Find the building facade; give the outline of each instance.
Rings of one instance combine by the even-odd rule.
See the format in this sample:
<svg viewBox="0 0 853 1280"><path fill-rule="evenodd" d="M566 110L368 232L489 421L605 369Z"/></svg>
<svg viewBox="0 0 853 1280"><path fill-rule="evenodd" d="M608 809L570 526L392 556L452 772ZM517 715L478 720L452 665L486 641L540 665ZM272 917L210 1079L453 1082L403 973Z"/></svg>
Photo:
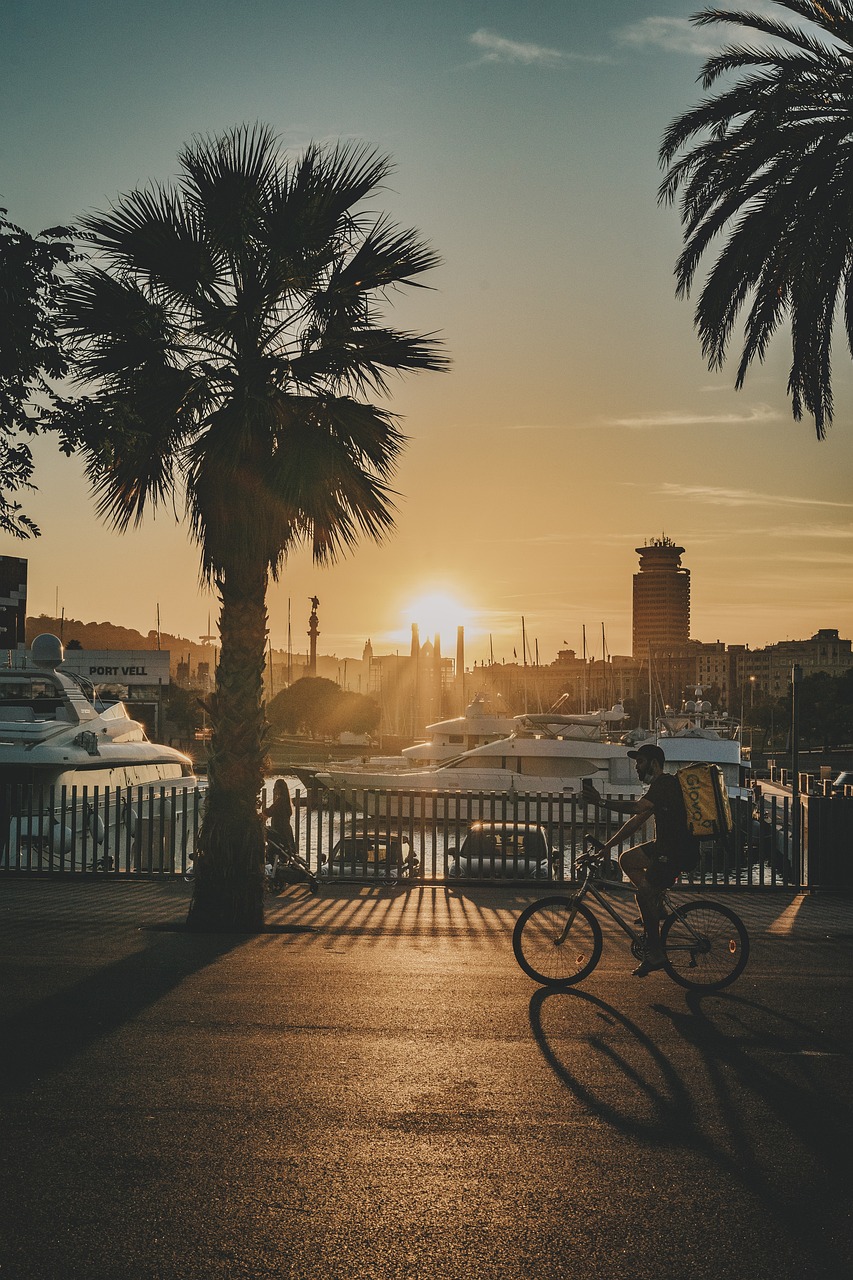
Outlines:
<svg viewBox="0 0 853 1280"><path fill-rule="evenodd" d="M658 652L674 653L686 646L690 638L690 571L681 565L681 557L685 549L663 536L636 550L640 558L639 570L633 577L633 657L641 661Z"/></svg>
<svg viewBox="0 0 853 1280"><path fill-rule="evenodd" d="M758 650L743 649L741 653L742 669L741 683L754 682L755 693L775 698L784 696L790 687L792 666L796 664L800 666L804 677L821 673L835 677L843 675L853 667L853 656L850 639L841 639L837 629L821 629L809 639L796 641L785 640Z"/></svg>

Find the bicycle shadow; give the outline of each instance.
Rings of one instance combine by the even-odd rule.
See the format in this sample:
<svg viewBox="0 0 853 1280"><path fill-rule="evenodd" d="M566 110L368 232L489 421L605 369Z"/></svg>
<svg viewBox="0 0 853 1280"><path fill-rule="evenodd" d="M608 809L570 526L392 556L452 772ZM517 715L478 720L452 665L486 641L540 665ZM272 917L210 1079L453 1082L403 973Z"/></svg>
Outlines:
<svg viewBox="0 0 853 1280"><path fill-rule="evenodd" d="M725 1117L740 1162L750 1160L750 1145L743 1140L742 1108L738 1109L735 1092L753 1097L789 1135L791 1141L819 1156L831 1178L851 1179L853 1139L853 1111L848 1098L829 1095L820 1065L825 1058L848 1057L844 1044L836 1038L817 1033L803 1021L781 1010L734 993L726 993L714 1017L712 999L693 992L686 994L687 1012L658 1003L652 1010L668 1018L685 1043L697 1052L721 1115Z"/></svg>
<svg viewBox="0 0 853 1280"><path fill-rule="evenodd" d="M650 1014L666 1019L679 1038L669 1052L631 1018L588 991L537 991L530 1001L530 1028L546 1063L582 1108L636 1144L679 1153L715 1170L715 1178L742 1190L780 1231L809 1242L812 1260L827 1276L839 1273L839 1255L833 1244L834 1230L848 1217L853 1143L853 1113L842 1079L829 1088L825 1056L846 1053L843 1045L772 1005L728 992L706 995L685 992L685 1008L661 1002L651 1005ZM797 1169L797 1187L790 1184L790 1169Z"/></svg>
<svg viewBox="0 0 853 1280"><path fill-rule="evenodd" d="M651 1037L626 1015L592 993L582 990L551 991L541 988L531 997L529 1014L531 1030L542 1055L558 1080L570 1090L584 1109L627 1135L645 1142L665 1142L682 1135L693 1124L693 1107L690 1093L676 1069ZM569 1034L572 1044L581 1041L585 1052L576 1055L579 1065L575 1067L557 1046L563 1037L556 1015L546 1027L548 1008L565 1010L564 1002L571 1002L572 1024ZM620 1047L626 1036L634 1051L639 1048L641 1059Z"/></svg>

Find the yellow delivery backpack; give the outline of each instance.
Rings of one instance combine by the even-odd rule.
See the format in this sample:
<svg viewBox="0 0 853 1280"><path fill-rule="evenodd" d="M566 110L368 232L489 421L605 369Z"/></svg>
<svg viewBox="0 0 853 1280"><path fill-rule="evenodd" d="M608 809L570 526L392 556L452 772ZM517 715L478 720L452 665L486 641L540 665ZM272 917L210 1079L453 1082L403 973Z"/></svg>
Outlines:
<svg viewBox="0 0 853 1280"><path fill-rule="evenodd" d="M697 763L680 768L676 774L680 784L685 805L688 828L693 835L701 839L708 839L716 837L726 837L732 832L733 823L730 805L721 768L715 764Z"/></svg>

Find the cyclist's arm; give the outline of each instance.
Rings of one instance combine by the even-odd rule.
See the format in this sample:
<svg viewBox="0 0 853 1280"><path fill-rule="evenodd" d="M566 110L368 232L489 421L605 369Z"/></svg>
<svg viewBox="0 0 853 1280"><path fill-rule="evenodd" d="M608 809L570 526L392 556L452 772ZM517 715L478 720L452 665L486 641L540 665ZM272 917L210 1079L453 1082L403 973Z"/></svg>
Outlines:
<svg viewBox="0 0 853 1280"><path fill-rule="evenodd" d="M594 804L598 807L619 813L627 813L632 814L636 812L638 802L628 799L615 799L603 798L594 786L584 780L581 796L582 801Z"/></svg>
<svg viewBox="0 0 853 1280"><path fill-rule="evenodd" d="M637 806L641 802L628 799L612 799L602 798L599 802L600 807L618 813L635 814L637 811Z"/></svg>
<svg viewBox="0 0 853 1280"><path fill-rule="evenodd" d="M633 803L634 811L632 816L607 840L602 844L602 852L607 852L645 825L654 813L654 807L645 796Z"/></svg>

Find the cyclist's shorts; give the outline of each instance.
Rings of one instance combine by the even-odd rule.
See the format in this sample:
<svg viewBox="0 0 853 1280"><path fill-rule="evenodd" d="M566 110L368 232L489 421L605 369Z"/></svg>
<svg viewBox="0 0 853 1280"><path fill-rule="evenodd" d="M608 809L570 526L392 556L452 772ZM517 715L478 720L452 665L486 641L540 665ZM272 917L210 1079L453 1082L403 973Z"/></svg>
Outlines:
<svg viewBox="0 0 853 1280"><path fill-rule="evenodd" d="M675 882L679 874L679 869L675 856L659 849L657 843L653 842L645 846L649 856L649 865L646 873L646 877L649 883L656 888L663 889L670 888Z"/></svg>

